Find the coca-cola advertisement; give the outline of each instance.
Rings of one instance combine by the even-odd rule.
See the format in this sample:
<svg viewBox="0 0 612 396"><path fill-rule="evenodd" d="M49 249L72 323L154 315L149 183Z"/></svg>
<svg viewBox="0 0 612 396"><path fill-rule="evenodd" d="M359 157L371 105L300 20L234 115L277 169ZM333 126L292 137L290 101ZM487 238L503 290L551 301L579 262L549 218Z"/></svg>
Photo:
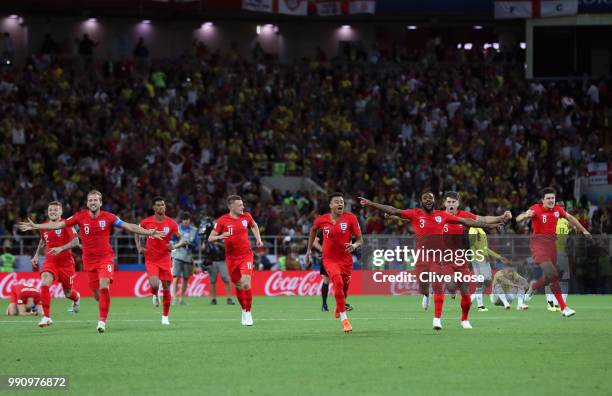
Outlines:
<svg viewBox="0 0 612 396"><path fill-rule="evenodd" d="M253 282L254 295L282 296L303 295L316 295L320 294L322 279L318 272L310 271L263 271L254 273ZM113 297L150 297L150 286L145 272L117 272L114 276L111 292ZM0 298L8 298L13 285L19 283L40 287L39 273L21 272L19 273L0 273ZM210 296L210 285L208 273L197 273L190 277L187 289L187 296ZM74 285L84 298L93 296L87 282L87 277L85 273L77 273ZM54 284L50 290L52 297L59 298L65 297L60 284ZM224 294L224 286L222 282L218 282L218 293ZM358 294L358 289L354 285L351 290L354 294ZM330 285L330 293L333 293L333 286Z"/></svg>
<svg viewBox="0 0 612 396"><path fill-rule="evenodd" d="M258 271L254 273L252 284L253 294L257 296L311 296L320 295L321 286L323 279L318 271ZM418 293L417 284L409 282L376 282L374 275L377 271L353 271L349 292L350 295L413 295ZM111 288L112 297L150 297L150 286L145 272L132 271L116 272ZM11 289L14 284L21 283L40 287L40 273L32 272L17 272L15 273L0 273L0 298L9 298ZM193 274L189 279L186 295L195 297L210 296L210 282L207 272ZM75 278L74 286L80 292L82 297L91 297L92 293L88 286L87 275L80 271ZM55 298L64 298L62 286L56 283L50 289L51 296ZM223 282L217 282L218 292L221 296L225 292ZM334 286L330 283L330 296L334 293Z"/></svg>

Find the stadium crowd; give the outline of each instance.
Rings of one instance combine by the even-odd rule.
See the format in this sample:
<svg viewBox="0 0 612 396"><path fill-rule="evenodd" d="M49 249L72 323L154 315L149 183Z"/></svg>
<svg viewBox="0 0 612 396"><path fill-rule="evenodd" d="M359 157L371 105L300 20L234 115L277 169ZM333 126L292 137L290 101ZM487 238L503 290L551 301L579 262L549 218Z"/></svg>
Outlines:
<svg viewBox="0 0 612 396"><path fill-rule="evenodd" d="M305 235L313 218L312 212L328 210L324 194L272 192L271 200L261 196L260 177L272 173L310 176L327 191L344 191L351 196L363 195L397 207L415 207L421 189L461 191L464 205L475 213L494 214L508 208L517 213L536 201L539 187L550 185L557 189L559 198L571 199L575 177L584 175L589 162L612 162L612 154L602 149L612 121L612 104L607 81L538 82L525 80L522 63L495 51L464 50L431 41L423 51L398 49L348 52L345 57L330 59L320 50L315 57L285 65L256 48L249 59L242 57L234 47L227 52L211 51L201 43L194 43L194 52L173 60L149 61L146 43L139 42L133 59L115 63L94 58L95 45L78 59L60 56L57 45L49 35L38 53L28 58L26 66L1 69L0 87L0 235L15 233L14 224L28 215L39 221L50 199L63 201L65 214L83 206L86 192L93 187L103 191L105 207L129 220L139 220L149 213L151 197L160 194L168 198L172 217L183 211L214 216L225 210L224 195L240 193L265 235ZM591 231L612 233L612 208L589 209L585 202L577 202L571 210ZM359 212L367 233L400 232L401 225L385 222L374 213Z"/></svg>

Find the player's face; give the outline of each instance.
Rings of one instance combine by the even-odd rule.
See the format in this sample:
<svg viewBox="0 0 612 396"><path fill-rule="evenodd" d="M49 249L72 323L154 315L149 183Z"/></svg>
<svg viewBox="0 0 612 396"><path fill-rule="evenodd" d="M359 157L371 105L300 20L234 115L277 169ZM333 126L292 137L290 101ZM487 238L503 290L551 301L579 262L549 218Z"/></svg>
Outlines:
<svg viewBox="0 0 612 396"><path fill-rule="evenodd" d="M448 196L445 200L444 205L446 210L451 213L454 214L458 211L459 201Z"/></svg>
<svg viewBox="0 0 612 396"><path fill-rule="evenodd" d="M156 201L153 206L154 213L159 216L161 216L165 215L166 207L165 202L163 201Z"/></svg>
<svg viewBox="0 0 612 396"><path fill-rule="evenodd" d="M513 268L507 267L502 271L504 271L504 275L509 276L511 276L512 275L514 271Z"/></svg>
<svg viewBox="0 0 612 396"><path fill-rule="evenodd" d="M331 200L330 204L330 208L331 212L335 214L340 215L343 213L344 207L344 199L341 197L335 197Z"/></svg>
<svg viewBox="0 0 612 396"><path fill-rule="evenodd" d="M428 212L429 212L433 211L434 205L434 198L433 194L427 193L422 195L421 200L421 204L424 210Z"/></svg>
<svg viewBox="0 0 612 396"><path fill-rule="evenodd" d="M63 212L61 207L57 205L49 205L48 208L48 216L50 220L54 221L60 218Z"/></svg>
<svg viewBox="0 0 612 396"><path fill-rule="evenodd" d="M551 209L555 206L556 198L555 194L551 193L549 194L545 194L543 200L542 198L542 202L545 208L550 209Z"/></svg>
<svg viewBox="0 0 612 396"><path fill-rule="evenodd" d="M87 198L87 205L88 209L92 212L96 212L100 209L101 205L101 200L98 194L89 194Z"/></svg>
<svg viewBox="0 0 612 396"><path fill-rule="evenodd" d="M230 212L235 213L233 214L242 215L244 212L244 204L242 200L234 200L229 206Z"/></svg>
<svg viewBox="0 0 612 396"><path fill-rule="evenodd" d="M185 218L187 219L182 219L181 223L185 226L189 226L191 223L191 219L189 218Z"/></svg>

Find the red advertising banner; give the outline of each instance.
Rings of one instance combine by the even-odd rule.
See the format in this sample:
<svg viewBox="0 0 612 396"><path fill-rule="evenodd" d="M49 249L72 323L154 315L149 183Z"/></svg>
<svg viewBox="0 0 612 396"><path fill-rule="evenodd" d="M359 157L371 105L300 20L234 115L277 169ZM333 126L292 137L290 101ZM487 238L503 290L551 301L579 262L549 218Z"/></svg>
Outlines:
<svg viewBox="0 0 612 396"><path fill-rule="evenodd" d="M255 296L312 296L320 294L322 278L318 271L256 271L253 277L253 291ZM377 282L380 278L375 271L353 271L349 295L413 295L418 293L418 284L414 282ZM115 273L114 281L111 287L111 296L116 297L150 297L150 288L145 272L134 272L126 271ZM17 272L15 273L0 273L0 298L9 298L12 286L17 283L27 284L36 287L40 287L40 272ZM208 274L204 272L195 274L188 279L187 296L210 296L210 284ZM88 285L86 273L81 272L76 274L74 286L84 297L91 297L92 293ZM51 296L55 298L63 298L64 294L61 285L55 283L50 289ZM224 294L224 284L219 280L217 284L219 296ZM330 284L330 295L334 295L333 285ZM385 271L385 274L399 273L399 271Z"/></svg>

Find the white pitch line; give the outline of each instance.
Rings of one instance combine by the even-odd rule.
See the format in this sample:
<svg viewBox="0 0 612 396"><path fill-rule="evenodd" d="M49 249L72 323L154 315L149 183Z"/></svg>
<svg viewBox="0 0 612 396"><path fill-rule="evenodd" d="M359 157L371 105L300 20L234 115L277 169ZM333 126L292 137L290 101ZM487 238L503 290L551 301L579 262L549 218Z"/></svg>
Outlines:
<svg viewBox="0 0 612 396"><path fill-rule="evenodd" d="M350 321L358 321L362 320L369 321L394 320L418 320L424 317L352 317ZM257 318L256 316L255 321L331 321L336 320L329 318L299 318L295 319L287 318ZM209 319L175 319L170 322L182 322L186 323L193 322L214 322L237 321L236 318L214 318ZM107 323L140 323L159 322L159 319L110 319ZM89 320L54 320L54 324L59 323L75 324L82 323L97 323L97 320L93 319ZM5 324L18 324L31 325L37 322L10 320L6 321L1 321L0 325ZM521 318L515 317L484 317L476 319L476 322L480 320L498 320L502 319L517 320Z"/></svg>

